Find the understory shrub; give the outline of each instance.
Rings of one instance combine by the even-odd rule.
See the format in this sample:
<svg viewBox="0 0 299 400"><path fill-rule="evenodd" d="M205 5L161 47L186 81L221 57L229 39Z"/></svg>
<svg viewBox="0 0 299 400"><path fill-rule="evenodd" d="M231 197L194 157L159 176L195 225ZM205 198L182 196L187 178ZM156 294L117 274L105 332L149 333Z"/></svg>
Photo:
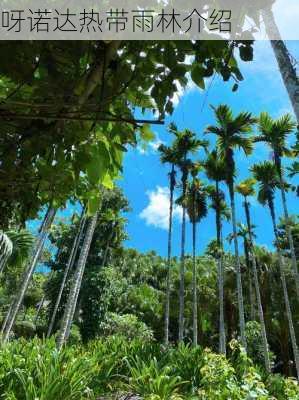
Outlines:
<svg viewBox="0 0 299 400"><path fill-rule="evenodd" d="M105 321L101 325L101 330L104 336L119 335L124 337L129 340L135 339L139 339L145 341L149 341L153 339L153 332L148 328L146 324L138 319L135 315L131 314L127 314L121 315L114 313L108 313Z"/></svg>
<svg viewBox="0 0 299 400"><path fill-rule="evenodd" d="M84 354L73 347L66 347L60 352L57 351L54 340L42 341L36 338L31 341L26 341L21 339L3 346L0 353L0 390L1 398L8 400L78 400L92 398L93 393L89 386L92 379L97 373L98 368L95 362L88 354Z"/></svg>

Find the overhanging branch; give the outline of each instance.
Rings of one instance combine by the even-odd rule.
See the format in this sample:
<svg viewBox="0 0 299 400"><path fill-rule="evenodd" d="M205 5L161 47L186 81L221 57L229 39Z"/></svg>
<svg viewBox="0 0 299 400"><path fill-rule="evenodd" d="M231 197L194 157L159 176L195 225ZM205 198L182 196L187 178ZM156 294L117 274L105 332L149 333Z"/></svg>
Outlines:
<svg viewBox="0 0 299 400"><path fill-rule="evenodd" d="M18 120L45 120L68 121L84 121L95 122L93 121L99 122L103 121L104 122L119 122L131 124L138 127L138 124L142 124L163 125L165 120L134 119L119 117L99 117L95 118L91 117L84 117L68 115L61 115L41 114L37 115L25 114L18 114L6 113L0 112L0 119L9 121Z"/></svg>

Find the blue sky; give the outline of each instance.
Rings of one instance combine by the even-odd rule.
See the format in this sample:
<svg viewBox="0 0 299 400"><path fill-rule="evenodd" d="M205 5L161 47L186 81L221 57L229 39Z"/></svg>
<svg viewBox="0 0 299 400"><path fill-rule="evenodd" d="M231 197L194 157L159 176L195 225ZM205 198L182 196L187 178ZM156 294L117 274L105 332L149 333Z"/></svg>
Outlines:
<svg viewBox="0 0 299 400"><path fill-rule="evenodd" d="M201 139L207 125L214 123L214 119L210 104L216 105L223 103L230 105L235 113L245 109L257 115L262 111L267 111L275 118L287 112L292 112L291 105L280 75L269 41L261 41L254 44L254 61L249 63L240 62L240 67L245 79L240 85L238 92L231 92L232 83L225 83L217 76L212 83L206 83L209 88L208 94L192 85L175 100L177 104L174 114L166 119L166 126L158 127L152 127L156 134L156 139L154 143L150 144L145 152L139 148L130 150L125 157L124 168L124 176L120 184L129 200L132 210L128 215L128 224L127 228L130 239L125 243L129 247L134 247L141 251L154 250L162 255L166 255L167 241L168 196L167 188L168 184L167 175L169 167L161 165L156 148L160 142L169 144L172 136L167 132L166 127L171 121L175 122L180 130L186 128L193 130ZM272 248L272 230L267 209L261 207L256 200L252 199L251 205L253 223L257 225L257 241L261 244ZM236 153L236 161L238 165L238 172L237 181L247 178L249 174L249 168L251 164L269 158L271 153L266 146L259 144L253 157L246 159L242 153ZM211 239L215 237L215 214L211 211L208 216L198 227L198 243L197 250L199 254L203 251ZM176 209L175 213L173 235L173 254L179 254L180 248L180 211ZM298 198L293 194L288 194L289 213L298 213ZM244 222L244 216L241 198L236 196L238 221ZM288 42L288 48L296 58L299 58L299 42ZM188 222L187 229L187 250L191 251L191 228ZM282 215L279 192L276 201L278 215ZM224 224L224 238L231 232L230 224ZM198 154L201 159L203 154Z"/></svg>
<svg viewBox="0 0 299 400"><path fill-rule="evenodd" d="M170 144L171 137L166 128L170 122L175 122L179 129L187 128L197 133L198 137L202 138L206 126L215 122L210 105L217 105L223 103L230 105L235 113L245 110L257 115L262 111L267 111L275 118L287 112L292 112L291 105L280 75L269 41L259 41L254 44L254 61L249 63L240 61L239 65L245 79L240 85L238 92L232 93L232 82L224 83L218 75L211 81L207 82L208 91L203 91L191 84L175 98L176 107L172 116L167 117L165 126L152 126L156 136L155 141L149 144L146 150L139 147L129 150L125 157L123 178L118 182L128 199L132 210L127 215L128 222L127 227L129 238L125 245L143 252L154 250L165 257L167 250L168 188L167 174L170 168L160 164L157 146L161 143ZM260 206L255 199L251 199L252 223L257 225L256 233L258 243L272 249L273 235L268 210ZM249 176L249 168L253 163L270 158L270 151L266 146L259 144L253 156L246 159L242 153L236 153L236 160L238 167L237 181L243 180ZM212 210L208 216L198 225L198 239L197 250L198 254L202 253L210 240L215 237L215 217ZM178 255L180 251L180 225L181 213L179 209L175 209L174 216L173 241L173 254ZM288 201L290 214L298 212L298 198L293 194L288 194ZM242 206L242 199L236 195L237 220L244 223L244 214ZM287 42L289 49L295 58L299 59L299 41ZM187 223L187 252L191 251L191 225ZM279 192L276 197L277 214L282 215ZM75 209L71 206L67 211L63 212L59 215L68 218ZM231 232L231 225L224 223L224 238ZM37 225L36 221L30 225L33 230ZM211 143L215 142L213 137L209 137ZM203 153L199 153L199 158L203 158ZM231 247L226 243L227 248Z"/></svg>

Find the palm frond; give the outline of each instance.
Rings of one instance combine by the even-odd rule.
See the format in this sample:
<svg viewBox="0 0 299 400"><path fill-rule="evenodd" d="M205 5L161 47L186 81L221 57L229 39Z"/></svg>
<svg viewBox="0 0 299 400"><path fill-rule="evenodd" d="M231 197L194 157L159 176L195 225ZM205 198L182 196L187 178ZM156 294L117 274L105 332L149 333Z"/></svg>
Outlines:
<svg viewBox="0 0 299 400"><path fill-rule="evenodd" d="M288 167L287 169L289 172L289 177L292 178L296 175L299 174L299 162L295 161L291 166L292 167Z"/></svg>
<svg viewBox="0 0 299 400"><path fill-rule="evenodd" d="M204 164L206 174L209 179L220 182L225 180L225 177L226 165L223 158L220 157L220 153L219 155L216 150L213 150L208 156Z"/></svg>
<svg viewBox="0 0 299 400"><path fill-rule="evenodd" d="M245 197L250 196L254 196L255 194L255 189L254 187L256 183L256 181L253 177L246 179L238 184L235 189L238 193Z"/></svg>
<svg viewBox="0 0 299 400"><path fill-rule="evenodd" d="M11 257L9 259L9 265L14 266L21 266L29 256L34 242L34 237L29 231L25 230L15 231L16 230L11 230L6 233L13 245L13 249Z"/></svg>
<svg viewBox="0 0 299 400"><path fill-rule="evenodd" d="M275 165L269 161L265 161L259 164L254 164L251 169L254 177L259 185L258 197L258 201L263 205L270 201L273 201L274 197L275 188L279 187L279 179Z"/></svg>

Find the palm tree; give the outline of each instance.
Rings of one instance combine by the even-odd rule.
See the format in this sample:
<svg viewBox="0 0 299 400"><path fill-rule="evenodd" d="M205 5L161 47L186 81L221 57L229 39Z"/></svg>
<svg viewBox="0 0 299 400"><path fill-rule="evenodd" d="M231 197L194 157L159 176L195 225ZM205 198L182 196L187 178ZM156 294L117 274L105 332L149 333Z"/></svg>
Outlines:
<svg viewBox="0 0 299 400"><path fill-rule="evenodd" d="M49 338L51 335L54 325L56 318L57 313L60 303L64 288L70 271L73 267L76 257L77 252L82 239L86 220L85 211L86 211L84 206L81 214L79 226L75 237L66 267L64 271L63 277L58 294L51 318L48 328L47 335L46 337Z"/></svg>
<svg viewBox="0 0 299 400"><path fill-rule="evenodd" d="M193 164L191 171L192 178L192 182L188 185L186 199L186 205L187 211L190 221L192 224L192 252L193 266L192 281L193 307L193 345L197 346L198 342L197 323L197 284L196 261L196 227L199 222L207 215L207 207L206 194L205 189L202 183L197 177L197 175L201 167L200 164Z"/></svg>
<svg viewBox="0 0 299 400"><path fill-rule="evenodd" d="M237 286L238 300L239 318L241 341L242 345L246 350L245 323L243 297L241 273L237 234L235 205L234 188L235 164L234 159L234 151L236 147L244 151L245 155L251 154L253 146L251 139L247 136L252 130L253 123L256 123L256 119L252 117L251 113L243 112L234 117L230 108L226 105L221 105L216 108L212 107L216 115L217 126L209 126L206 131L208 133L212 133L217 135L217 148L221 157L225 163L225 179L229 190L233 231L236 266Z"/></svg>
<svg viewBox="0 0 299 400"><path fill-rule="evenodd" d="M98 212L94 216L90 217L88 221L84 239L75 271L72 280L69 293L65 307L60 329L59 334L57 340L57 346L58 350L60 350L68 338L69 333L72 323L76 307L81 286L83 276L88 255L91 244L97 221L98 217Z"/></svg>
<svg viewBox="0 0 299 400"><path fill-rule="evenodd" d="M284 268L284 261L283 259L279 241L279 235L276 220L276 216L274 203L275 189L280 186L280 178L276 166L271 162L267 161L260 164L256 164L251 168L255 179L257 180L259 184L258 201L263 205L267 205L269 209L271 217L275 239L276 245L282 285L287 318L288 319L289 329L293 351L297 373L298 378L299 376L299 359L298 350L295 333L289 299Z"/></svg>
<svg viewBox="0 0 299 400"><path fill-rule="evenodd" d="M225 180L225 162L217 155L217 150L213 150L209 155L205 163L205 171L208 179L215 181L215 186L210 186L208 189L208 193L211 199L211 207L215 210L216 224L217 245L218 249L217 254L218 276L219 304L219 352L222 354L226 354L226 341L224 315L224 274L222 250L223 249L222 238L222 215L229 219L229 211L224 200L225 196L219 187L220 182Z"/></svg>
<svg viewBox="0 0 299 400"><path fill-rule="evenodd" d="M170 124L169 130L176 136L173 145L174 152L177 156L177 165L181 172L182 200L182 224L181 247L180 279L179 296L179 332L178 337L179 341L182 341L184 336L184 297L185 285L184 281L185 267L185 245L186 223L186 208L185 203L187 188L188 177L192 163L188 156L190 153L194 153L201 147L207 149L208 141L198 140L194 133L187 129L181 132L177 128L174 124Z"/></svg>
<svg viewBox="0 0 299 400"><path fill-rule="evenodd" d="M281 158L284 156L293 156L293 151L288 148L286 144L287 138L293 131L296 125L292 120L291 114L287 114L276 120L273 120L270 115L266 113L261 113L259 121L259 130L261 131L261 135L255 138L255 141L262 141L268 144L274 152L274 163L276 167L279 179L284 215L286 226L286 231L290 248L292 261L292 266L298 299L299 297L299 276L297 268L297 263L293 238L289 221L289 215L287 205L285 188L286 186L283 175L282 162Z"/></svg>
<svg viewBox="0 0 299 400"><path fill-rule="evenodd" d="M11 255L12 254L13 246L13 245L10 239L5 233L0 231L0 271L1 273L5 266L7 261Z"/></svg>
<svg viewBox="0 0 299 400"><path fill-rule="evenodd" d="M237 224L238 230L238 234L237 232L238 237L242 238L243 242L243 248L246 268L248 279L249 294L250 302L250 320L254 321L255 319L255 301L253 288L252 283L252 279L250 253L249 236L249 232L247 226L246 227L243 223L239 223ZM233 239L233 235L229 235L228 239L230 243Z"/></svg>
<svg viewBox="0 0 299 400"><path fill-rule="evenodd" d="M34 270L41 255L44 247L45 241L47 237L48 231L54 219L56 212L55 208L49 207L42 224L40 228L39 235L37 239L31 255L30 260L24 272L20 287L14 299L9 308L9 310L2 327L3 336L2 338L4 342L8 340L11 330L13 326L19 310L32 277Z"/></svg>
<svg viewBox="0 0 299 400"><path fill-rule="evenodd" d="M169 323L170 301L170 294L171 272L171 264L172 242L172 232L173 210L173 206L174 192L176 184L176 175L175 164L178 161L176 155L175 151L170 147L163 145L159 145L160 159L162 163L171 163L171 170L169 174L169 189L170 193L169 204L169 215L168 238L167 265L166 291L165 314L165 318L164 335L165 345L168 345L169 341Z"/></svg>
<svg viewBox="0 0 299 400"><path fill-rule="evenodd" d="M248 199L249 196L255 196L255 190L254 186L256 182L253 178L249 178L239 183L236 187L236 191L243 196L244 200L243 204L245 211L246 221L248 233L249 243L249 247L252 263L254 280L254 284L259 316L261 327L263 346L263 350L265 366L267 372L270 373L271 369L270 364L269 349L266 329L264 315L261 298L260 288L258 276L257 267L256 256L254 252L254 247L252 227L251 220L250 211L250 207Z"/></svg>

